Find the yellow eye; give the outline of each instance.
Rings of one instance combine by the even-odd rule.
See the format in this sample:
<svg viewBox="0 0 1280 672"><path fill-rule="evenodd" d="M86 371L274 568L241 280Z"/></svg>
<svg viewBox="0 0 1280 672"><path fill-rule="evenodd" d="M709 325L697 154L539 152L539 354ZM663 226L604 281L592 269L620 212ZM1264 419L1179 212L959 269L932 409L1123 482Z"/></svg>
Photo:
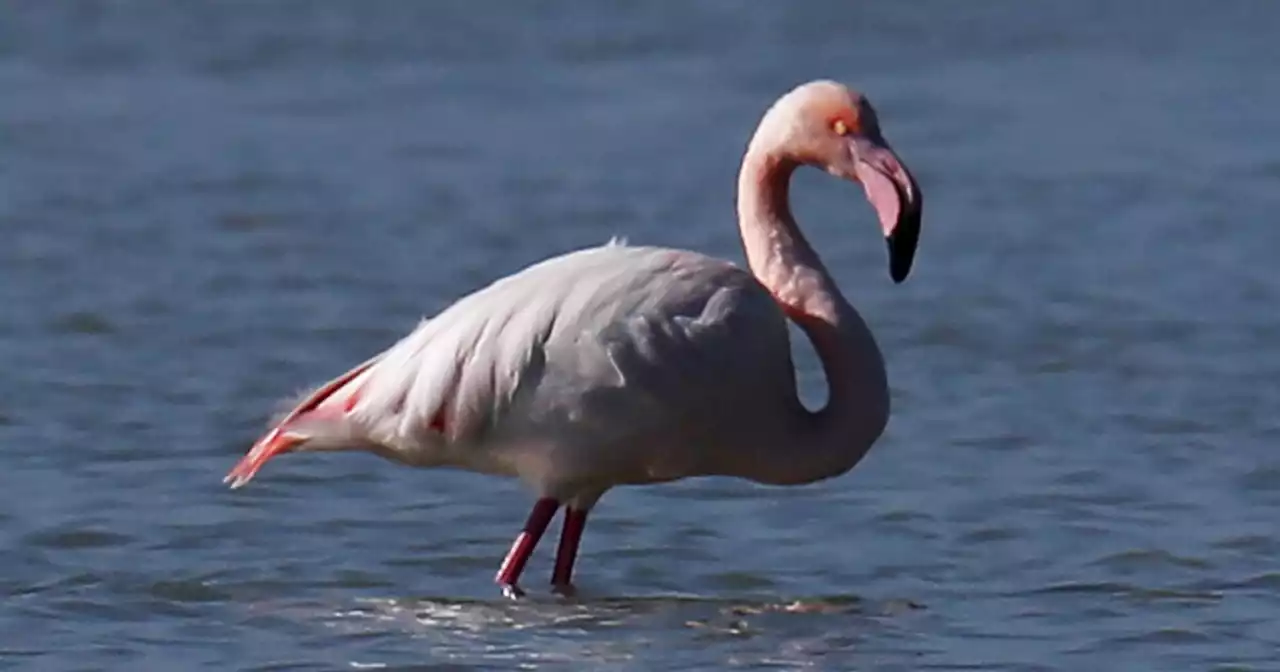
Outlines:
<svg viewBox="0 0 1280 672"><path fill-rule="evenodd" d="M842 136L848 134L849 129L846 123L843 119L837 119L832 122L832 128L835 133Z"/></svg>

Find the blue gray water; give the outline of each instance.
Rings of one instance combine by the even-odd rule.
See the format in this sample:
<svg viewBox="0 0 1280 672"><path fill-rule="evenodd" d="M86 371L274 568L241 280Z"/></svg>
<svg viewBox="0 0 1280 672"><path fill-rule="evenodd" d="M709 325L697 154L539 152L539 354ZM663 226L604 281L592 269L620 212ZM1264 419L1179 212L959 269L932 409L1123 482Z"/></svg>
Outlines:
<svg viewBox="0 0 1280 672"><path fill-rule="evenodd" d="M1280 670L1280 385L1280 227L1279 4L1266 2L578 3L31 2L5 2L0 24L0 667L39 670L629 669ZM925 234L913 278L893 287L871 213L858 190L809 170L794 191L800 220L881 339L890 367L897 412L884 439L852 474L811 487L777 490L719 478L610 493L592 517L578 573L584 596L568 603L546 594L550 544L529 566L527 603L502 602L489 580L531 501L516 484L470 474L406 470L360 454L282 459L237 493L219 483L282 398L360 362L457 296L536 260L618 235L740 258L731 205L738 157L763 108L791 85L821 75L857 84L877 103L888 135L928 192ZM801 345L800 377L810 400L824 394L815 358Z"/></svg>

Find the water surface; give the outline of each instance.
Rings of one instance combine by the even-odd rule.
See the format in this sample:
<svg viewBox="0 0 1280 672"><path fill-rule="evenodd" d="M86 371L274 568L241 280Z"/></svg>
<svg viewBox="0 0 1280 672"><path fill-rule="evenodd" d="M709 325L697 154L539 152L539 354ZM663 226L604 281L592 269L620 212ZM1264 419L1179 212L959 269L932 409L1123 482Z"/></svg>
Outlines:
<svg viewBox="0 0 1280 672"><path fill-rule="evenodd" d="M612 5L423 3L9 3L0 27L0 488L0 659L15 669L832 669L920 670L1275 669L1280 639L1280 474L1278 277L1280 180L1278 6L1270 3L755 3L703 1ZM873 219L858 190L809 170L794 188L798 217L883 343L894 387L895 415L885 439L852 474L811 487L777 490L719 478L610 493L593 516L578 570L583 596L567 603L545 593L550 546L528 568L528 602L502 602L489 580L530 502L515 483L454 472L414 472L357 454L275 461L251 487L229 493L219 480L258 433L279 399L361 361L458 296L535 260L617 236L740 258L732 206L737 159L760 113L782 90L813 77L835 77L865 89L879 108L888 136L928 191L927 218L915 275L902 287L890 284ZM817 362L800 346L800 376L807 399L824 395Z"/></svg>

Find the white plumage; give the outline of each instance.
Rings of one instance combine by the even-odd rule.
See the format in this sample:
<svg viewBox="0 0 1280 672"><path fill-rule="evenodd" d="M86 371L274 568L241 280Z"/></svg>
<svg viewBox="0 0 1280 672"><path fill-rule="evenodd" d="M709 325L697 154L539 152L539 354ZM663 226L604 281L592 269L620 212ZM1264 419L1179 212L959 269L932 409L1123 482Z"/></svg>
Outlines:
<svg viewBox="0 0 1280 672"><path fill-rule="evenodd" d="M448 466L523 478L538 495L569 501L577 497L592 499L613 484L647 482L733 470L747 445L730 439L775 430L798 411L784 315L765 289L748 272L725 261L685 251L613 244L579 251L539 263L461 299L401 340L289 430L308 437L307 450L348 449L353 442L377 450L388 458L418 466ZM721 411L743 410L746 403L758 404L760 413L747 417ZM775 390L779 393L762 405L758 390ZM673 443L637 450L632 445L652 446L659 438ZM692 435L699 435L696 449L686 446Z"/></svg>
<svg viewBox="0 0 1280 672"><path fill-rule="evenodd" d="M283 452L363 449L414 467L453 467L522 479L540 499L497 577L510 595L535 543L560 505L568 507L553 582L566 591L586 514L610 487L707 475L732 475L766 483L799 484L833 476L852 468L881 433L888 418L888 393L882 357L866 325L844 298L798 230L787 206L786 185L794 166L809 163L863 184L885 227L895 279L905 277L915 246L920 210L919 188L883 142L872 109L859 94L831 82L814 82L785 95L765 116L748 152L739 181L739 220L751 270L695 252L612 243L543 261L462 298L385 351L306 396L263 437L227 477L237 487L247 482L270 457ZM797 399L786 319L794 319L812 339L832 386L828 406L814 414Z"/></svg>

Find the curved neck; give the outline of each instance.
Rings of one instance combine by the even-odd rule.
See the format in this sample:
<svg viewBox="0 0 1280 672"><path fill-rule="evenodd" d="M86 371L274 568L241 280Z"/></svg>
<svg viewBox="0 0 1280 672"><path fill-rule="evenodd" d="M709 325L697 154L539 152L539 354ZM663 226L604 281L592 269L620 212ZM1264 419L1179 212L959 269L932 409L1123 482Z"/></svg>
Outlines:
<svg viewBox="0 0 1280 672"><path fill-rule="evenodd" d="M789 181L799 163L780 152L760 148L753 142L743 162L738 185L738 216L743 244L751 271L807 335L821 361L829 389L827 406L815 413L804 411L796 426L800 435L788 437L791 450L778 450L778 446L761 446L752 479L773 483L803 483L837 475L853 468L883 431L889 417L889 396L883 358L866 324L844 296L796 224L789 206Z"/></svg>

